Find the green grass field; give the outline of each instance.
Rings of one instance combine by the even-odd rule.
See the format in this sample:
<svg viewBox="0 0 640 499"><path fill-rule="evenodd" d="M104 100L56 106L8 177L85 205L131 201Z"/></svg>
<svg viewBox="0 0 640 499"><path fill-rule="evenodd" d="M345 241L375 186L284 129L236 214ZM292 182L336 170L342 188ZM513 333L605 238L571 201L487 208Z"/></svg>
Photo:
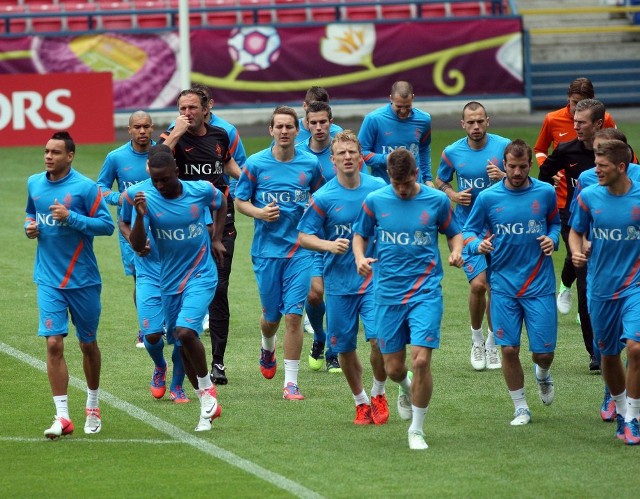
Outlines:
<svg viewBox="0 0 640 499"><path fill-rule="evenodd" d="M614 425L601 423L598 412L603 386L601 377L590 373L579 327L575 323L575 295L573 313L559 318L559 338L553 370L557 398L551 407L543 407L537 395L524 339L522 356L533 423L522 428L508 425L514 409L500 372L474 372L469 363L468 287L462 270L445 267L444 290L445 304L441 348L433 355L434 392L425 426L429 450L420 453L409 451L406 439L408 423L400 420L395 410L397 389L391 382L387 385L392 417L386 426L355 427L353 400L343 376L310 371L305 360L312 338L306 334L299 382L307 400L297 403L282 401L282 365L274 380L264 380L258 371L260 307L249 255L253 221L239 215L237 244L231 283L232 322L226 360L229 384L218 389L223 412L210 433L194 433L199 404L174 405L167 399L153 400L148 388L153 365L145 351L134 348L136 318L132 301L132 279L124 277L116 237L96 238L95 245L103 280L103 308L99 338L103 361L101 403L104 424L101 434L86 437L83 432L85 393L79 348L72 334L66 340L66 355L72 379L69 391L70 409L76 428L74 436L51 442L42 436L55 413L45 369L45 342L37 337L36 287L31 280L36 243L27 239L22 232L27 176L43 170L42 148L3 148L3 181L0 185L2 264L0 278L0 451L2 456L1 493L2 497L283 497L288 496L371 497L637 497L640 480L640 450L627 447L614 438ZM119 144L79 146L74 167L95 179L106 153ZM433 162L435 170L442 147L460 137L462 130L433 132ZM537 127L491 130L533 144L538 131ZM365 387L371 389L371 370L367 368L368 346L361 342ZM622 124L632 145L640 143L640 125ZM251 153L268 143L267 138L244 139ZM562 251L554 257L558 274Z"/></svg>

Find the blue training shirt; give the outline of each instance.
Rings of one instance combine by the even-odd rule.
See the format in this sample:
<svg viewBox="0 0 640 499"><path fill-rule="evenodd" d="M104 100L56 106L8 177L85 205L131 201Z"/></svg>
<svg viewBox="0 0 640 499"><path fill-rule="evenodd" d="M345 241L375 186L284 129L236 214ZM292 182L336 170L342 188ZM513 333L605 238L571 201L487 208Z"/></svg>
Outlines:
<svg viewBox="0 0 640 499"><path fill-rule="evenodd" d="M580 174L574 189L573 197L571 201L570 212L573 213L577 207L576 204L578 195L582 192L582 190L589 186L598 184L598 179L595 171L595 167L585 171ZM633 181L640 181L640 166L634 163L630 163L627 170L627 174Z"/></svg>
<svg viewBox="0 0 640 499"><path fill-rule="evenodd" d="M640 291L640 181L632 181L631 189L623 196L612 195L605 186L595 185L584 188L577 198L577 209L571 213L570 225L577 232L585 234L588 230L591 243L591 252L588 259L587 284L590 299L601 301L614 300Z"/></svg>
<svg viewBox="0 0 640 499"><path fill-rule="evenodd" d="M530 184L527 188L515 190L506 187L504 180L479 194L464 227L463 233L465 244L471 253L475 255L487 227L495 236L492 242L494 249L490 254L490 281L491 291L512 297L532 297L555 293L555 276L552 258L544 255L537 238L546 235L552 240L557 250L560 233L560 221L554 187L544 182L529 177Z"/></svg>
<svg viewBox="0 0 640 499"><path fill-rule="evenodd" d="M62 289L73 289L102 283L93 249L93 236L111 235L115 228L111 215L99 189L95 182L71 168L67 176L56 181L49 180L46 171L30 176L27 182L26 226L35 221L40 231L34 264L34 283ZM67 207L70 213L68 219L64 222L53 220L49 207L57 201Z"/></svg>
<svg viewBox="0 0 640 499"><path fill-rule="evenodd" d="M280 209L279 219L273 223L254 218L254 234L251 251L252 257L291 258L297 251L308 251L299 247L297 226L309 201L310 195L322 186L325 181L320 163L316 156L296 149L294 157L290 162L282 162L275 159L270 147L252 155L248 158L236 188L236 197L241 200L248 201L258 208L262 208L275 201Z"/></svg>
<svg viewBox="0 0 640 499"><path fill-rule="evenodd" d="M358 135L362 147L365 163L370 169L372 175L382 178L388 183L390 181L386 171L388 154L398 148L408 149L414 156L421 173L422 182L432 181L431 166L431 118L429 114L414 107L407 119L401 119L394 113L390 103L373 111L365 116Z"/></svg>
<svg viewBox="0 0 640 499"><path fill-rule="evenodd" d="M297 149L307 153L312 154L318 158L322 168L322 173L326 181L328 181L336 176L333 164L331 160L331 148L330 144L320 152L316 152L311 149L310 145L311 137L306 141L295 144Z"/></svg>
<svg viewBox="0 0 640 499"><path fill-rule="evenodd" d="M380 304L397 305L418 301L427 293L431 296L441 296L441 282L443 275L440 253L438 247L438 231L451 237L461 232L454 219L450 201L445 194L438 190L422 185L418 194L412 199L403 199L397 196L391 185L383 188L369 194L366 198L353 230L369 240L368 244L372 244L375 238L377 262L372 265L376 274L374 293L375 301Z"/></svg>
<svg viewBox="0 0 640 499"><path fill-rule="evenodd" d="M335 177L322 187L314 194L310 204L298 225L298 230L306 234L316 235L321 238L332 241L341 238L352 240L353 236L353 226L362 208L362 203L368 194L386 186L383 180L369 175L360 173L360 185L354 189L345 188ZM330 295L347 295L362 294L370 290L373 273L366 279L357 274L353 252L350 248L345 254L334 254L330 252L323 252L325 292ZM374 242L370 241L367 250L367 256L372 256L374 252Z"/></svg>

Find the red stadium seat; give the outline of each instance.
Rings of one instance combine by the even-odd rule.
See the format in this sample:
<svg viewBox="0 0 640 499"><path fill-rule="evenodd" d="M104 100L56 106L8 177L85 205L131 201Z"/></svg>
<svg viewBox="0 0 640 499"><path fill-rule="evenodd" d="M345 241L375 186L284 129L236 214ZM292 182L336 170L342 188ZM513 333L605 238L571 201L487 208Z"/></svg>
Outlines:
<svg viewBox="0 0 640 499"><path fill-rule="evenodd" d="M27 18L6 18L2 19L2 25L0 29L2 33L22 33L26 32L29 24ZM21 14L26 12L25 7L20 5L7 5L3 6L0 6L0 15L7 14Z"/></svg>
<svg viewBox="0 0 640 499"><path fill-rule="evenodd" d="M481 2L450 2L451 10L454 17L464 17L462 16L476 17L482 15L483 6Z"/></svg>
<svg viewBox="0 0 640 499"><path fill-rule="evenodd" d="M415 19L417 16L417 9L415 4L386 4L382 3L381 6L381 13L382 19Z"/></svg>
<svg viewBox="0 0 640 499"><path fill-rule="evenodd" d="M86 31L91 30L96 27L97 20L95 15L91 15L96 9L96 5L92 3L84 2L76 0L76 3L66 3L62 5L64 11L68 13L82 13L83 15L66 16L67 31Z"/></svg>
<svg viewBox="0 0 640 499"><path fill-rule="evenodd" d="M97 14L97 27L106 30L116 30L131 29L135 27L135 15L126 12L110 14L109 11L126 11L131 9L129 2L107 1L105 2L97 2L96 7L97 11L102 11L105 13Z"/></svg>
<svg viewBox="0 0 640 499"><path fill-rule="evenodd" d="M308 19L308 13L306 8L302 4L300 8L278 8L276 7L286 5L288 6L306 3L306 0L275 0L276 12L276 18L277 22L286 23L305 23Z"/></svg>
<svg viewBox="0 0 640 499"><path fill-rule="evenodd" d="M234 0L203 0L203 7L208 8L215 8L215 10L208 10L205 14L206 23L210 25L236 25L241 21L236 7L238 3Z"/></svg>
<svg viewBox="0 0 640 499"><path fill-rule="evenodd" d="M311 6L309 14L309 19L318 22L331 22L339 19L341 7L335 7L341 0L310 0ZM330 4L328 5L322 5L324 4Z"/></svg>
<svg viewBox="0 0 640 499"><path fill-rule="evenodd" d="M167 2L163 0L134 0L134 8L137 12L137 24L139 28L145 28L147 29L172 27L170 12L143 12L146 10L153 10L168 9L169 7Z"/></svg>
<svg viewBox="0 0 640 499"><path fill-rule="evenodd" d="M28 12L32 14L50 14L50 16L33 16L31 19L31 30L35 32L59 32L63 30L63 19L61 15L61 8L59 5L47 4L29 4L27 7Z"/></svg>
<svg viewBox="0 0 640 499"><path fill-rule="evenodd" d="M273 9L273 4L272 0L239 0L239 6L244 7L254 7L254 9L244 9L240 11L241 21L245 24L269 24L275 21L275 13Z"/></svg>
<svg viewBox="0 0 640 499"><path fill-rule="evenodd" d="M381 18L381 12L380 5L357 5L358 2L346 2L344 9L344 19L351 21L359 21L376 20Z"/></svg>
<svg viewBox="0 0 640 499"><path fill-rule="evenodd" d="M449 3L435 3L433 4L421 4L418 6L419 16L423 18L446 17L444 16L450 15L450 11L448 11Z"/></svg>

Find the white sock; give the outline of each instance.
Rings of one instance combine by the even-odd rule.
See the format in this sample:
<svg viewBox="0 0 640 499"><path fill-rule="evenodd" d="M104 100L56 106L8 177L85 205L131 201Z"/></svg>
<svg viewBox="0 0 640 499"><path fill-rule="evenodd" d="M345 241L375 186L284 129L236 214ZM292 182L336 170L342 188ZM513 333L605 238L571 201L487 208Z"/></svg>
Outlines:
<svg viewBox="0 0 640 499"><path fill-rule="evenodd" d="M424 421L428 410L428 406L424 408L422 408L412 405L412 422L409 431L422 431L423 429Z"/></svg>
<svg viewBox="0 0 640 499"><path fill-rule="evenodd" d="M199 390L205 390L212 387L212 384L211 379L209 373L207 373L205 377L197 377Z"/></svg>
<svg viewBox="0 0 640 499"><path fill-rule="evenodd" d="M478 329L473 329L475 328L471 327L472 338L472 342L475 344L483 344L484 342L483 332L482 328Z"/></svg>
<svg viewBox="0 0 640 499"><path fill-rule="evenodd" d="M516 411L521 408L528 409L528 405L526 401L525 392L524 386L523 388L512 391L508 391L511 397Z"/></svg>
<svg viewBox="0 0 640 499"><path fill-rule="evenodd" d="M374 376L373 382L373 386L371 392L371 396L372 398L380 395L384 395L385 393L386 380L382 381L377 380Z"/></svg>
<svg viewBox="0 0 640 499"><path fill-rule="evenodd" d="M620 394L616 395L611 395L612 399L616 402L616 410L617 414L619 414L623 417L627 416L626 415L627 403L626 398L626 390Z"/></svg>
<svg viewBox="0 0 640 499"><path fill-rule="evenodd" d="M284 383L284 387L286 387L288 383L293 383L297 385L298 384L299 360L292 360L284 359L285 377Z"/></svg>
<svg viewBox="0 0 640 499"><path fill-rule="evenodd" d="M263 333L262 336L262 348L265 350L272 352L275 350L276 340L276 335L274 335L270 337L265 337Z"/></svg>
<svg viewBox="0 0 640 499"><path fill-rule="evenodd" d="M53 399L56 410L56 416L61 418L70 419L68 408L68 395L63 395L61 396L53 396Z"/></svg>
<svg viewBox="0 0 640 499"><path fill-rule="evenodd" d="M488 328L487 340L486 338L485 347L487 349L496 347L494 334L492 330Z"/></svg>
<svg viewBox="0 0 640 499"><path fill-rule="evenodd" d="M631 398L627 396L627 404L625 417L625 421L630 422L634 419L640 419L640 399Z"/></svg>
<svg viewBox="0 0 640 499"><path fill-rule="evenodd" d="M400 382L399 383L400 389L406 394L410 394L411 382L407 374L407 376Z"/></svg>
<svg viewBox="0 0 640 499"><path fill-rule="evenodd" d="M99 400L99 388L95 390L90 390L92 389L87 388L87 397L86 408L90 409L97 408L100 406L98 404Z"/></svg>
<svg viewBox="0 0 640 499"><path fill-rule="evenodd" d="M538 380L542 380L546 379L549 375L550 368L544 369L540 367L540 366L536 364L536 376Z"/></svg>
<svg viewBox="0 0 640 499"><path fill-rule="evenodd" d="M356 407L358 405L365 404L370 405L370 401L368 396L367 395L365 390L364 389L358 394L353 396L355 403Z"/></svg>

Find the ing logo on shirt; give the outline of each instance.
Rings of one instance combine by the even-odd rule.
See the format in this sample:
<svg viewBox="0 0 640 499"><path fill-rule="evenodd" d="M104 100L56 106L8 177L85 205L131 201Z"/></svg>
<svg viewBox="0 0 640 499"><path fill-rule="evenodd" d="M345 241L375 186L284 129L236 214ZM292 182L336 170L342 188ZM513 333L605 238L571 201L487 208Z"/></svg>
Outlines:
<svg viewBox="0 0 640 499"><path fill-rule="evenodd" d="M379 233L379 240L381 243L392 244L403 246L423 246L431 244L432 240L431 235L425 231L415 231L412 236L407 232L396 232L383 230L381 229Z"/></svg>
<svg viewBox="0 0 640 499"><path fill-rule="evenodd" d="M205 230L202 223L195 223L188 226L186 233L183 228L169 229L155 228L155 237L159 240L180 241L199 237L203 234Z"/></svg>
<svg viewBox="0 0 640 499"><path fill-rule="evenodd" d="M499 223L494 224L494 228L493 232L497 235L511 235L534 234L538 234L543 232L543 224L535 220L529 220L526 224L526 230L525 228L525 224L520 222L514 223L507 223L503 224Z"/></svg>
<svg viewBox="0 0 640 499"><path fill-rule="evenodd" d="M640 227L631 226L627 226L626 231L626 235L623 235L623 230L616 228L612 229L593 226L591 232L593 239L612 241L619 241L640 240Z"/></svg>

